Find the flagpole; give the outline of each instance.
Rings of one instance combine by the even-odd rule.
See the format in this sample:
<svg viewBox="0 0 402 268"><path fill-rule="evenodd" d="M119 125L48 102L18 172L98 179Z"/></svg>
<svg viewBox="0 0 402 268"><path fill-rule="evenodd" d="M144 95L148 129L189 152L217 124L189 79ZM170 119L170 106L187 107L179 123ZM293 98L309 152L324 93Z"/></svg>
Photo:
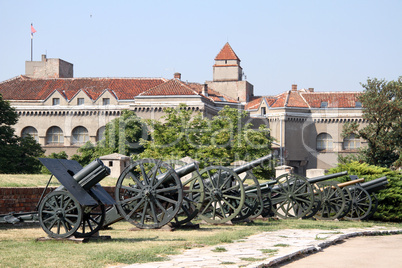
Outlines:
<svg viewBox="0 0 402 268"><path fill-rule="evenodd" d="M32 31L33 25L31 22L31 61L33 61L33 32Z"/></svg>
<svg viewBox="0 0 402 268"><path fill-rule="evenodd" d="M31 61L33 61L33 36L31 33Z"/></svg>

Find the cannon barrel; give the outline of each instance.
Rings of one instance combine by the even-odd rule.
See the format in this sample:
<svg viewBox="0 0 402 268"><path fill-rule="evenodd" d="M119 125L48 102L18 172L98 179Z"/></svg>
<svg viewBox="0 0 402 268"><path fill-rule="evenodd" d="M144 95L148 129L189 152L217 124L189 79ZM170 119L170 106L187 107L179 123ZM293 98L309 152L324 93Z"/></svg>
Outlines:
<svg viewBox="0 0 402 268"><path fill-rule="evenodd" d="M274 157L272 156L274 155L270 154L252 161L244 165L234 168L233 170L236 174L240 174L252 169L258 166L267 161L271 160Z"/></svg>
<svg viewBox="0 0 402 268"><path fill-rule="evenodd" d="M386 182L388 183L387 177L385 176L383 177L382 177L369 181L362 183L360 186L364 188L368 188L381 183Z"/></svg>
<svg viewBox="0 0 402 268"><path fill-rule="evenodd" d="M198 166L196 162L194 162L176 169L175 170L178 176L181 177L182 177L191 173L197 170L198 168ZM158 178L163 176L166 174L162 174L158 176Z"/></svg>
<svg viewBox="0 0 402 268"><path fill-rule="evenodd" d="M360 184L360 186L370 193L375 192L380 190L385 189L388 184L388 181L386 177L385 176L371 181L370 181Z"/></svg>
<svg viewBox="0 0 402 268"><path fill-rule="evenodd" d="M313 184L314 183L331 179L343 176L348 174L347 170L342 172L326 175L310 178L307 179L309 183Z"/></svg>
<svg viewBox="0 0 402 268"><path fill-rule="evenodd" d="M73 175L73 177L79 184L81 186L86 190L88 190L99 182L104 178L109 175L110 175L110 168L109 168L103 164L103 163L100 159L96 159L93 161L78 172L77 173ZM65 186L61 186L56 189L59 190L63 190Z"/></svg>

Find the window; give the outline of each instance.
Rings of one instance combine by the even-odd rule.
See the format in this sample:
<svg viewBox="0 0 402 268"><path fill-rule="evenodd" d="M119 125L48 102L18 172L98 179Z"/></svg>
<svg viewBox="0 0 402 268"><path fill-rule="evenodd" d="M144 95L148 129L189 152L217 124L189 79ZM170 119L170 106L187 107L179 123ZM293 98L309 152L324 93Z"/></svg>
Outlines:
<svg viewBox="0 0 402 268"><path fill-rule="evenodd" d="M58 105L60 105L60 99L58 98L53 98L52 100L52 104L53 106Z"/></svg>
<svg viewBox="0 0 402 268"><path fill-rule="evenodd" d="M362 103L360 102L355 102L355 108L362 108Z"/></svg>
<svg viewBox="0 0 402 268"><path fill-rule="evenodd" d="M266 115L266 107L261 107L261 115Z"/></svg>
<svg viewBox="0 0 402 268"><path fill-rule="evenodd" d="M78 98L77 101L77 105L84 105L84 98Z"/></svg>
<svg viewBox="0 0 402 268"><path fill-rule="evenodd" d="M344 138L343 145L343 149L346 150L351 150L355 149L360 148L360 139L355 136L355 134L350 134L350 135Z"/></svg>
<svg viewBox="0 0 402 268"><path fill-rule="evenodd" d="M105 126L102 126L104 127L100 127L98 130L97 135L97 141L99 141L103 139L104 138Z"/></svg>
<svg viewBox="0 0 402 268"><path fill-rule="evenodd" d="M109 161L109 167L113 167L113 161Z"/></svg>
<svg viewBox="0 0 402 268"><path fill-rule="evenodd" d="M75 128L74 129L72 133L72 144L83 144L89 140L88 130L84 127L80 126Z"/></svg>
<svg viewBox="0 0 402 268"><path fill-rule="evenodd" d="M324 133L322 133L318 135L316 140L317 144L317 150L332 150L333 148L333 142L332 137L330 134Z"/></svg>
<svg viewBox="0 0 402 268"><path fill-rule="evenodd" d="M110 99L108 98L103 98L103 105L109 105L110 103Z"/></svg>
<svg viewBox="0 0 402 268"><path fill-rule="evenodd" d="M38 143L39 141L38 133L37 131L34 127L28 126L29 127L25 127L22 131L21 136L24 138L30 136L32 136Z"/></svg>
<svg viewBox="0 0 402 268"><path fill-rule="evenodd" d="M49 128L46 134L46 143L49 144L63 144L64 142L64 138L62 130L58 127L56 126L52 126L54 127Z"/></svg>
<svg viewBox="0 0 402 268"><path fill-rule="evenodd" d="M320 108L328 108L328 102L321 102Z"/></svg>

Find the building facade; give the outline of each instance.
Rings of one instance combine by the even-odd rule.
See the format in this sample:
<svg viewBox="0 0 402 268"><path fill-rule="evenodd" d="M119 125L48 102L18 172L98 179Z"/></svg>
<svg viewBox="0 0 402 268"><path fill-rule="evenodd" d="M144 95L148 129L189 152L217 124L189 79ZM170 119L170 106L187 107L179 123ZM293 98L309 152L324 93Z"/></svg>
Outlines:
<svg viewBox="0 0 402 268"><path fill-rule="evenodd" d="M184 103L189 109L206 117L214 117L225 105L248 111L250 116L248 120L256 125L264 124L271 130L271 134L278 144L275 148L281 158L281 164L292 166L297 173L305 174L307 169L326 169L335 165L339 154L355 153L364 142L353 137L342 137L342 127L347 122L357 122L365 124L362 118L362 107L358 100L359 92L316 92L312 89L298 89L294 84L291 90L272 96L255 97L252 84L245 80L239 58L227 42L216 57L213 67L213 80L202 83L192 83L181 81L181 73L175 73L173 79L157 78L73 78L73 64L59 59L48 59L43 55L40 62L26 62L26 73L0 83L0 93L16 110L19 115L19 122L14 126L17 134L22 136L32 135L48 153L66 151L70 156L87 141L95 143L101 139L107 123L120 116L123 110L133 110L140 118L161 120L165 109L169 107L175 108Z"/></svg>

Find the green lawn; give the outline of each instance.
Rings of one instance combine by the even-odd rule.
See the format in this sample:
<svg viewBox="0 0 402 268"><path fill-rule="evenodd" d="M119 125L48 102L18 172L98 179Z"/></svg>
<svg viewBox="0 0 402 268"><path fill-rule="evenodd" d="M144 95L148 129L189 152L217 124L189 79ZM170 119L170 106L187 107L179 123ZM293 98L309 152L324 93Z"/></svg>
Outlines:
<svg viewBox="0 0 402 268"><path fill-rule="evenodd" d="M58 267L62 266L77 267L104 267L164 260L168 254L178 254L186 249L211 245L219 245L233 242L259 232L290 228L299 229L314 229L332 230L336 229L372 227L381 225L402 228L402 224L371 222L329 221L295 220L272 220L266 221L258 220L253 223L242 225L225 226L201 225L201 229L191 230L177 230L173 232L158 230L151 230L129 231L133 227L129 222L123 221L113 224L111 230L101 231L100 235L110 235L112 240L94 241L86 243L80 243L55 241L37 242L37 238L45 236L44 231L37 225L25 225L17 226L5 224L0 224L0 267Z"/></svg>
<svg viewBox="0 0 402 268"><path fill-rule="evenodd" d="M38 187L45 186L48 182L51 175L39 174L0 174L0 187ZM117 182L117 178L107 177L101 181L101 186L115 186L116 182ZM50 186L59 186L60 184L58 180L53 176Z"/></svg>

